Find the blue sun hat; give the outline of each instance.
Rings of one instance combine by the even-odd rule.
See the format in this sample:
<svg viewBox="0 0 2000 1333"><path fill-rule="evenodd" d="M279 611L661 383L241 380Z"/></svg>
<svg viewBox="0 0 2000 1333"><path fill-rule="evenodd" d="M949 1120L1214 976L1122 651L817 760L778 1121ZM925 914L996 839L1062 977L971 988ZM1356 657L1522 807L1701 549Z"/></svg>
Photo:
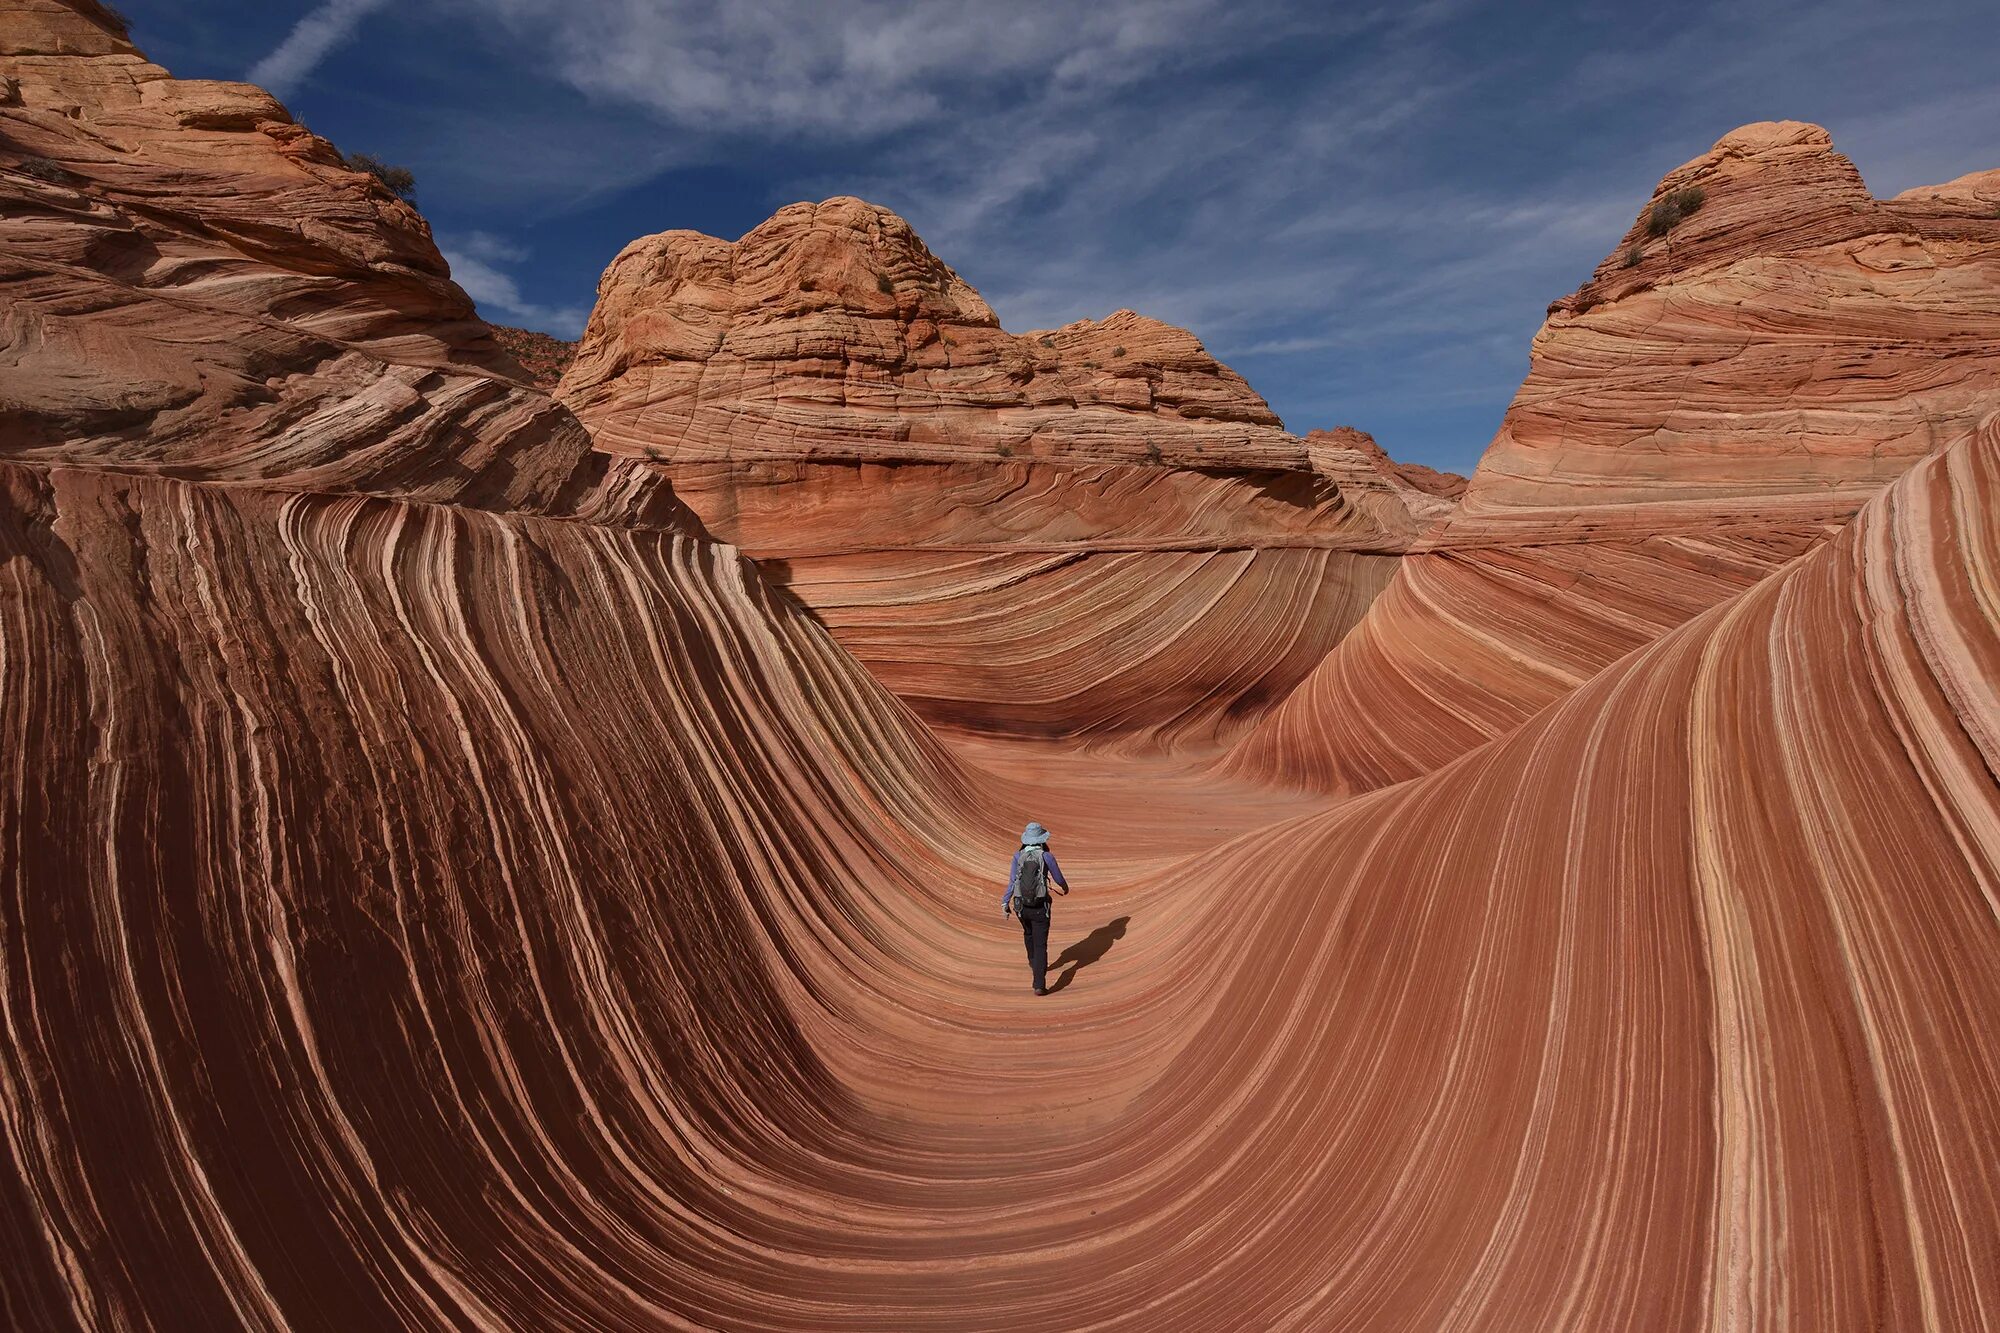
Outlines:
<svg viewBox="0 0 2000 1333"><path fill-rule="evenodd" d="M1045 846L1051 837L1050 832L1039 823L1031 821L1024 830L1021 840L1023 846Z"/></svg>

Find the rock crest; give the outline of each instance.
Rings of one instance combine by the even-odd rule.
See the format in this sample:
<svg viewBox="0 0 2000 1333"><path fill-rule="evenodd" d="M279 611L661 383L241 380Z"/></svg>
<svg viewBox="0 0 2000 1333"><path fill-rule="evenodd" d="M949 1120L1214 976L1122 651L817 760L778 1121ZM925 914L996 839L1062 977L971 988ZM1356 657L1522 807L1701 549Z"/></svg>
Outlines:
<svg viewBox="0 0 2000 1333"><path fill-rule="evenodd" d="M985 302L891 211L850 197L789 206L734 243L691 232L667 232L632 243L607 268L589 327L558 393L613 450L652 450L666 462L1033 459L1073 463L1298 468L1305 456L1263 400L1186 332L1127 311L1053 330L1006 334Z"/></svg>

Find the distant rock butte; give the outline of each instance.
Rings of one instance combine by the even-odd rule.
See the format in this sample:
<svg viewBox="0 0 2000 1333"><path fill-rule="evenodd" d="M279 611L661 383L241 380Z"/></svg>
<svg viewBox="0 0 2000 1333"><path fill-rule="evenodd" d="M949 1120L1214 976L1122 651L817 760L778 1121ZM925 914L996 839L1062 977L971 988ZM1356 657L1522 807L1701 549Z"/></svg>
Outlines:
<svg viewBox="0 0 2000 1333"><path fill-rule="evenodd" d="M928 250L906 222L888 210L850 197L789 206L734 243L688 231L665 232L628 245L603 275L596 310L558 394L589 423L605 449L643 451L670 462L837 459L952 461L997 459L1297 469L1304 454L1261 397L1186 332L1127 311L1046 331L1008 335L978 293Z"/></svg>
<svg viewBox="0 0 2000 1333"><path fill-rule="evenodd" d="M1336 475L1345 454L1350 451L1363 457L1374 470L1383 471L1415 489L1440 499L1454 501L1462 497L1468 484L1468 478L1455 473L1437 470L1421 464L1401 463L1392 460L1371 435L1350 427L1341 427L1331 430L1310 432L1305 438L1309 453L1317 453L1320 469Z"/></svg>
<svg viewBox="0 0 2000 1333"><path fill-rule="evenodd" d="M1845 519L1866 498L1916 460L1970 429L2000 389L2000 259L1995 247L1996 218L1978 216L1999 172L1878 201L1818 125L1778 122L1744 126L1665 177L1626 235L1578 292L1555 303L1531 350L1531 370L1440 541L1453 543L1711 528L1718 523ZM1690 188L1702 191L1702 206L1657 237L1646 226L1652 204Z"/></svg>
<svg viewBox="0 0 2000 1333"><path fill-rule="evenodd" d="M989 306L894 213L854 198L788 206L735 243L680 230L635 241L607 269L589 326L557 393L609 453L659 462L713 534L748 551L828 624L842 643L935 725L1124 742L1215 744L1296 683L1350 628L1391 574L1396 556L1451 507L1431 486L1416 485L1364 434L1347 430L1292 437L1261 398L1186 331L1129 312L1016 336L1002 330Z"/></svg>

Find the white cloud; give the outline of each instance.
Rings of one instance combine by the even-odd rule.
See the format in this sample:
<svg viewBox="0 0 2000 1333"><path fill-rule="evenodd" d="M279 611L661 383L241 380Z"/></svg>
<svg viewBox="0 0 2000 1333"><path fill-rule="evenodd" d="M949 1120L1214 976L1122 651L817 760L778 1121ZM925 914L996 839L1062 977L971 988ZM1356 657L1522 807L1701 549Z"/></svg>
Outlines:
<svg viewBox="0 0 2000 1333"><path fill-rule="evenodd" d="M517 264L526 260L530 253L526 248L486 231L477 230L457 235L454 240L458 252L469 260L493 264Z"/></svg>
<svg viewBox="0 0 2000 1333"><path fill-rule="evenodd" d="M489 232L475 231L439 239L440 250L450 266L453 278L471 297L486 317L503 316L502 322L520 325L568 339L579 338L588 320L588 308L544 305L525 299L515 278L502 270L501 265L524 263L529 257L529 251Z"/></svg>
<svg viewBox="0 0 2000 1333"><path fill-rule="evenodd" d="M1053 0L1015 0L1008 4L920 4L907 0L766 0L762 3L728 3L723 0L461 0L547 52L553 74L588 94L647 108L685 128L710 133L777 133L819 140L861 139L948 120L968 101L1002 90L1025 96L1102 92L1184 59L1203 58L1269 36L1261 5L1229 4L1224 0L1108 0L1086 7Z"/></svg>
<svg viewBox="0 0 2000 1333"><path fill-rule="evenodd" d="M246 80L263 86L281 98L289 95L337 46L350 37L367 14L383 7L387 0L328 0L299 21L279 46L256 63L247 73Z"/></svg>
<svg viewBox="0 0 2000 1333"><path fill-rule="evenodd" d="M1271 339L1228 346L1218 350L1218 354L1225 357L1277 356L1324 351L1343 344L1346 340L1336 334L1319 334L1305 336Z"/></svg>
<svg viewBox="0 0 2000 1333"><path fill-rule="evenodd" d="M1992 165L1996 98L1975 53L1862 0L1766 0L1635 17L1624 12L1481 15L1473 0L1312 5L1293 0L1013 0L1003 5L881 0L430 0L520 54L522 81L452 134L433 116L426 132L467 146L426 171L427 183L454 170L490 183L480 203L534 213L581 212L629 190L633 233L723 217L750 225L758 204L854 193L896 209L987 298L1008 328L1048 327L1126 307L1188 327L1218 354L1255 359L1253 381L1284 413L1416 421L1435 406L1507 400L1547 301L1573 289L1616 242L1660 176L1736 124L1775 115L1822 120L1880 190ZM525 323L516 258L459 238L452 258L482 303ZM665 171L718 166L722 189L693 178L686 212L671 179L643 192L632 187ZM1991 0L1939 0L1965 17Z"/></svg>

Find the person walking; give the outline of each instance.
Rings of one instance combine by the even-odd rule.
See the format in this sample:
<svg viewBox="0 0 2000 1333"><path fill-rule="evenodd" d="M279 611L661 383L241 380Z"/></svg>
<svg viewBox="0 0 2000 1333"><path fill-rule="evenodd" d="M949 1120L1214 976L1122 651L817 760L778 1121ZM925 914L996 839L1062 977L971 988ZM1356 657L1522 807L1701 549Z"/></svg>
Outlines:
<svg viewBox="0 0 2000 1333"><path fill-rule="evenodd" d="M1022 835L1021 846L1014 855L1003 900L1003 915L1011 912L1021 924L1035 995L1046 995L1047 944L1051 921L1051 887L1066 896L1070 889L1049 846L1050 832L1037 822L1029 822Z"/></svg>

